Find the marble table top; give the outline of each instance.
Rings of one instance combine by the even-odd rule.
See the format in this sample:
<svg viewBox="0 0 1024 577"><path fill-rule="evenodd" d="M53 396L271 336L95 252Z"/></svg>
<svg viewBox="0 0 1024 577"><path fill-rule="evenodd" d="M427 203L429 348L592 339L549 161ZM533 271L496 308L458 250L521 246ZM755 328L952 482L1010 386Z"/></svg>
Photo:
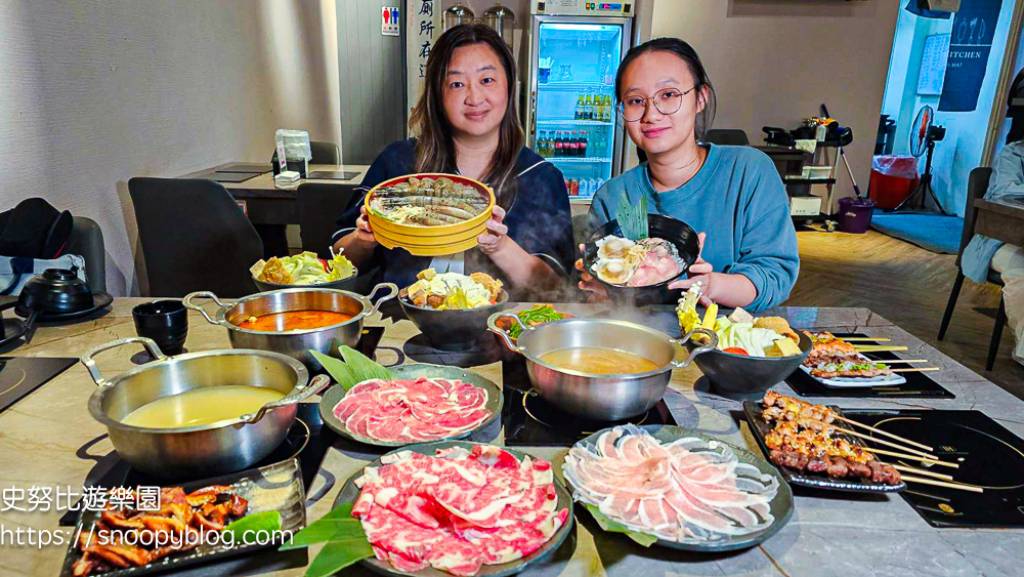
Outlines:
<svg viewBox="0 0 1024 577"><path fill-rule="evenodd" d="M897 495L862 497L839 494L797 493L795 512L787 526L762 545L742 552L708 556L657 548L645 549L620 536L588 530L589 523L577 523L574 543L559 550L552 559L523 573L530 576L663 576L701 575L850 577L875 575L1020 576L1024 563L1024 531L998 530L937 529L929 525ZM82 365L77 364L0 414L0 489L37 485L78 487L95 462L76 452L87 442L98 439L89 452L97 456L113 451L102 425L90 418L85 404L95 386ZM783 307L779 310L795 327L866 332L909 346L906 357L925 358L944 370L929 375L956 395L956 399L808 399L849 408L979 409L1019 436L1024 436L1024 403L868 309ZM740 409L740 403L707 392L698 369L675 370L666 400L679 423L760 453L746 425L729 414ZM12 356L77 357L96 345L135 335L130 309L146 299L122 298L105 316L70 325L40 327L31 343L6 354ZM337 447L330 448L310 494L326 493L307 511L311 521L325 514L343 482L374 457ZM0 575L58 575L64 557L65 546L33 547L9 545L9 540L1 542ZM226 331L191 312L187 349L193 351L229 347ZM2 531L19 528L57 531L60 512L0 511ZM387 328L380 346L401 350L419 331L408 321L374 318L368 324ZM138 351L126 346L96 357L102 372L113 375L134 367L129 358ZM670 308L657 308L641 313L645 324L678 334ZM567 449L546 447L524 449L555 462L557 471ZM581 315L618 312L600 306L568 304L560 307ZM495 382L501 383L502 368L498 362L473 368ZM303 573L302 567L263 574L297 576ZM342 575L368 575L366 569L354 566ZM339 480L324 492L329 477ZM791 392L783 382L777 390ZM395 353L381 350L381 356Z"/></svg>

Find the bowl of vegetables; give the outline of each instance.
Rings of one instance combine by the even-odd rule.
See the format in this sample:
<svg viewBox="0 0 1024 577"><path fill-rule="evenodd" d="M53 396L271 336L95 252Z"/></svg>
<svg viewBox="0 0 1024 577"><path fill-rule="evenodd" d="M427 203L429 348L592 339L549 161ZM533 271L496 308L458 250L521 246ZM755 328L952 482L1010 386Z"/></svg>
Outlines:
<svg viewBox="0 0 1024 577"><path fill-rule="evenodd" d="M702 288L696 283L681 298L676 310L683 335L697 326L714 331L718 338L718 347L697 357L695 363L708 378L714 390L724 396L736 398L760 398L763 392L790 376L808 356L813 343L805 333L794 331L783 317L755 317L738 307L728 316L718 316L718 305L710 304L702 315L695 309ZM692 341L686 345L691 350L703 343Z"/></svg>
<svg viewBox="0 0 1024 577"><path fill-rule="evenodd" d="M345 290L353 290L358 276L358 269L341 253L335 254L331 260L319 258L314 252L306 251L293 256L273 257L267 260L260 259L250 267L253 279L260 292L264 292L289 288L327 288Z"/></svg>

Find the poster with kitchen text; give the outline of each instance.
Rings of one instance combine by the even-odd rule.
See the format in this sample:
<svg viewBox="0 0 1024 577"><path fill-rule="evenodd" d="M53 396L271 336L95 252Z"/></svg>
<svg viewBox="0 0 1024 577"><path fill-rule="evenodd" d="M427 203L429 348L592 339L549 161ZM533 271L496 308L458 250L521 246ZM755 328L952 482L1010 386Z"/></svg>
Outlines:
<svg viewBox="0 0 1024 577"><path fill-rule="evenodd" d="M972 111L976 109L979 95L984 79L1002 3L1002 0L963 0L960 10L954 15L944 79L938 109L939 111L956 112Z"/></svg>

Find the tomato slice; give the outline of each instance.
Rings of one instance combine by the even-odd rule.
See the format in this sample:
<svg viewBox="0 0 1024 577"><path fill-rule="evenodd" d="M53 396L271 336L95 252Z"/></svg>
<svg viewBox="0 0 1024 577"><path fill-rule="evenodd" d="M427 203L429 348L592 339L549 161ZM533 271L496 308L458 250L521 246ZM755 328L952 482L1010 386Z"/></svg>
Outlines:
<svg viewBox="0 0 1024 577"><path fill-rule="evenodd" d="M723 352L732 354L736 354L744 356L749 356L748 352L744 349L740 347L730 347L722 350Z"/></svg>

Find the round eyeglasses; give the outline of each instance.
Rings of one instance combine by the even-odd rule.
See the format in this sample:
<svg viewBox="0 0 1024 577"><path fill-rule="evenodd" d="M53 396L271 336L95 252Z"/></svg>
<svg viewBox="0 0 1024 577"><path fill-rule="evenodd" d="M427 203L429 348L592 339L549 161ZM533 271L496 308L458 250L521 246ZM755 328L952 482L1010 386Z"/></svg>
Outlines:
<svg viewBox="0 0 1024 577"><path fill-rule="evenodd" d="M665 88L658 91L650 98L644 96L633 94L628 95L621 101L619 106L623 119L628 122L635 122L642 119L647 110L648 103L652 101L656 110L663 115L673 115L681 108L682 97L693 91L697 87L696 85L685 91L673 87Z"/></svg>

